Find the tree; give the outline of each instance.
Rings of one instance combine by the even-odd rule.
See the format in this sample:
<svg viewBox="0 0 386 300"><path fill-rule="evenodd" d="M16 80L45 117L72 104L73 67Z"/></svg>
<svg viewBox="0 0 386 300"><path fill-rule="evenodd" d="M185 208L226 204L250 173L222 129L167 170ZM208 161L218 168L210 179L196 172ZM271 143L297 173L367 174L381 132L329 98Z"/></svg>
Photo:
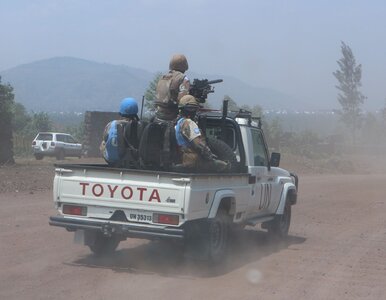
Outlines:
<svg viewBox="0 0 386 300"><path fill-rule="evenodd" d="M15 132L20 132L30 123L31 119L27 112L25 108L22 104L18 103L15 102L13 108L14 117L13 121L13 125L12 127Z"/></svg>
<svg viewBox="0 0 386 300"><path fill-rule="evenodd" d="M32 117L31 124L32 122L31 127L37 132L46 131L50 131L52 127L52 123L47 113L43 112L39 112L41 113L34 113Z"/></svg>
<svg viewBox="0 0 386 300"><path fill-rule="evenodd" d="M363 104L365 97L360 91L361 84L362 68L361 64L357 65L353 53L349 46L342 42L341 46L342 58L337 61L339 69L332 73L335 76L339 83L336 87L339 91L338 96L338 100L341 106L341 110L339 110L342 122L351 130L352 136L352 141L355 145L356 139L356 132L361 126L361 105Z"/></svg>
<svg viewBox="0 0 386 300"><path fill-rule="evenodd" d="M13 89L11 85L7 84L1 84L1 76L0 79L0 164L9 163L14 164L13 149L12 127L13 117L13 112L14 98Z"/></svg>
<svg viewBox="0 0 386 300"><path fill-rule="evenodd" d="M85 134L85 125L83 120L80 124L76 125L67 126L64 131L70 134L78 141L83 142Z"/></svg>
<svg viewBox="0 0 386 300"><path fill-rule="evenodd" d="M145 99L145 106L146 110L150 112L154 112L155 110L154 102L156 98L156 90L157 84L162 75L161 73L157 73L154 78L149 84L149 86L145 93L144 97Z"/></svg>

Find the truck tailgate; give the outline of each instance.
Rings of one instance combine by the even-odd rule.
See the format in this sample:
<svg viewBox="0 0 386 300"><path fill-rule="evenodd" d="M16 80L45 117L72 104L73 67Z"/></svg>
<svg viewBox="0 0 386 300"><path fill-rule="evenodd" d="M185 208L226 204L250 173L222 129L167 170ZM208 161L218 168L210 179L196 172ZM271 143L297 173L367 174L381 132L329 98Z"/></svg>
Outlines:
<svg viewBox="0 0 386 300"><path fill-rule="evenodd" d="M77 165L64 165L56 169L56 173L54 181L54 201L58 204L59 210L61 205L65 203L82 205L87 206L87 216L93 218L107 218L112 215L118 210L122 210L130 221L147 221L145 220L136 220L140 214L139 212L143 212L142 217L146 217L146 212L163 212L179 214L183 214L186 185L186 180L175 174L169 174L161 172L155 172L131 170L125 170Z"/></svg>

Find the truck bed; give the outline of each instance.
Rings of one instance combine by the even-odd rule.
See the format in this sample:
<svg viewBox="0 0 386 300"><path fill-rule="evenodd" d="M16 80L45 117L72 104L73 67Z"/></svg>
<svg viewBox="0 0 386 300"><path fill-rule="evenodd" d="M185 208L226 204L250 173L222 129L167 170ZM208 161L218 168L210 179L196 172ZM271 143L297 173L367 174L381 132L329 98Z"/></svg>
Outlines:
<svg viewBox="0 0 386 300"><path fill-rule="evenodd" d="M112 168L103 164L56 164L54 184L54 201L59 212L59 216L51 217L51 225L61 226L69 229L101 227L107 224L119 224L121 228L138 228L143 227L144 231L159 231L159 227L171 229L180 227L187 221L203 218L207 218L217 193L229 189L241 195L245 195L245 200L250 189L248 182L249 174L245 173L182 173L146 170ZM86 213L74 216L66 213L66 206L85 209ZM166 225L159 225L161 216L174 219Z"/></svg>

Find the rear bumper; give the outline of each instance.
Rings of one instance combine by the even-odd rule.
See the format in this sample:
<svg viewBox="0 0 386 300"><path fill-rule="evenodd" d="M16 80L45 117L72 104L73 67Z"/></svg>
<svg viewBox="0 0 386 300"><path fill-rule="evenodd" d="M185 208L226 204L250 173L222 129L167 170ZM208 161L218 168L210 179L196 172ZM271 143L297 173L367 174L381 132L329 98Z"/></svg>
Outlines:
<svg viewBox="0 0 386 300"><path fill-rule="evenodd" d="M42 148L38 146L33 146L32 149L34 154L40 154L46 156L53 156L57 154L57 148L50 147L46 148Z"/></svg>
<svg viewBox="0 0 386 300"><path fill-rule="evenodd" d="M49 222L51 226L63 227L70 231L74 231L79 229L100 231L107 235L116 234L131 237L152 239L150 238L163 238L184 239L184 229L180 228L175 228L163 226L152 225L136 224L124 222L119 222L106 220L92 219L84 219L60 216L51 216Z"/></svg>

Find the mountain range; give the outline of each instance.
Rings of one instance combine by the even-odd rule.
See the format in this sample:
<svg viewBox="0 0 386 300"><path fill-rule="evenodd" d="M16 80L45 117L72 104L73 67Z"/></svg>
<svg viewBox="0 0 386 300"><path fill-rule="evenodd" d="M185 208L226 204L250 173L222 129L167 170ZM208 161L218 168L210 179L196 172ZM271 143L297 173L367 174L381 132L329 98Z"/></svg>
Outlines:
<svg viewBox="0 0 386 300"><path fill-rule="evenodd" d="M122 65L116 65L69 57L56 57L17 66L0 72L2 83L10 83L14 88L15 100L25 106L27 110L53 112L83 112L87 110L112 111L116 110L121 99L129 96L140 100L157 73ZM206 78L210 80L221 78L225 81L215 85L215 93L209 95L208 101L214 109L220 107L222 99L226 95L230 96L238 105L246 104L250 106L259 105L264 109L300 109L304 105L298 100L277 90L252 86L236 78L219 75L203 75L187 72L190 79L197 78L201 79Z"/></svg>

